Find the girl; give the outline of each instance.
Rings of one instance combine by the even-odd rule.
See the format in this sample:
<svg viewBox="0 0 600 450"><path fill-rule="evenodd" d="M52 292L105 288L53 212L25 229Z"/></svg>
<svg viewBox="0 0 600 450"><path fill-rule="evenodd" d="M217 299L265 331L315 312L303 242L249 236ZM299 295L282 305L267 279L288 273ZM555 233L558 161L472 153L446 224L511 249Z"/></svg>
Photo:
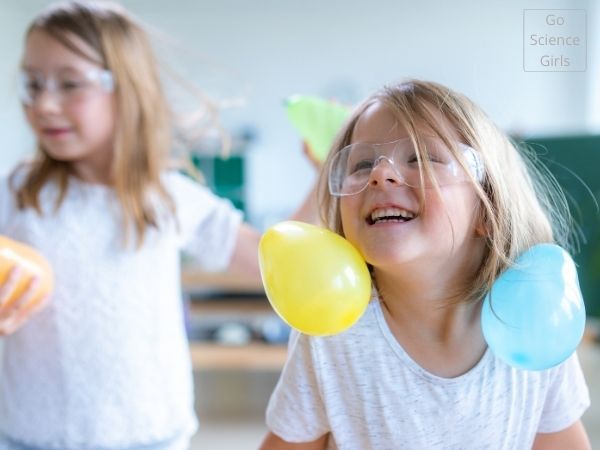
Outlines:
<svg viewBox="0 0 600 450"><path fill-rule="evenodd" d="M33 317L27 302L35 286L22 296L15 308L0 311L0 329L6 335L0 387L0 449L186 449L197 425L193 406L192 373L181 308L179 252L183 249L208 269L227 269L258 278L257 257L258 233L243 223L232 205L176 172L167 170L171 142L169 110L160 84L156 63L144 30L123 10L109 3L70 3L53 6L38 16L27 31L20 78L20 93L24 111L39 143L35 161L19 166L8 179L0 179L0 233L35 247L48 259L54 270L56 288L47 307ZM0 288L0 305L7 299L19 274L15 272ZM310 216L311 203L309 198L298 215Z"/></svg>
<svg viewBox="0 0 600 450"><path fill-rule="evenodd" d="M331 337L310 337L300 334L291 339L288 360L266 410L269 431L262 449L529 449L591 448L579 418L590 403L587 389L576 355L555 368L538 372L515 370L488 351L480 326L481 300L499 274L522 252L534 244L562 239L553 230L547 200L523 158L502 132L468 99L436 83L409 81L377 92L356 109L328 158L321 185L322 214L328 226L355 245L370 266L374 285L373 299L362 318L348 331Z"/></svg>

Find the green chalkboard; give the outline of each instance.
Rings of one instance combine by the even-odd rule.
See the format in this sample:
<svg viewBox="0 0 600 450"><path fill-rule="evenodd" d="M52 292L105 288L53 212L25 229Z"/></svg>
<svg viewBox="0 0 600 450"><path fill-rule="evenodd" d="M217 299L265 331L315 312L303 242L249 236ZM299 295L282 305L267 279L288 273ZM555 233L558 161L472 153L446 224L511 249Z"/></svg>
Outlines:
<svg viewBox="0 0 600 450"><path fill-rule="evenodd" d="M245 213L244 180L244 158L240 155L232 155L228 157L192 154L192 162L198 170L199 169L205 179L207 186L219 196L230 200L234 205L238 209Z"/></svg>
<svg viewBox="0 0 600 450"><path fill-rule="evenodd" d="M573 255L578 267L578 273L588 315L600 316L600 213L597 208L600 201L600 135L587 135L580 136L542 137L528 138L524 140L537 153L539 158L548 167L564 190L569 200L571 212L580 228L584 240L578 253Z"/></svg>

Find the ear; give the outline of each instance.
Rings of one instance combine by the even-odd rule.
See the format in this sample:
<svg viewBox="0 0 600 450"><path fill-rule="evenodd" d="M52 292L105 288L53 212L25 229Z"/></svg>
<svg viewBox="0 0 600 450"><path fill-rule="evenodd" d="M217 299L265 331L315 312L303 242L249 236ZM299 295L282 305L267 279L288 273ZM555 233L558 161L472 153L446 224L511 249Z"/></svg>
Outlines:
<svg viewBox="0 0 600 450"><path fill-rule="evenodd" d="M475 232L477 237L487 237L489 234L487 228L485 224L481 223L475 227Z"/></svg>
<svg viewBox="0 0 600 450"><path fill-rule="evenodd" d="M475 226L474 230L477 237L488 237L490 233L489 234L489 229L483 208L482 209L481 204L478 208L475 219Z"/></svg>

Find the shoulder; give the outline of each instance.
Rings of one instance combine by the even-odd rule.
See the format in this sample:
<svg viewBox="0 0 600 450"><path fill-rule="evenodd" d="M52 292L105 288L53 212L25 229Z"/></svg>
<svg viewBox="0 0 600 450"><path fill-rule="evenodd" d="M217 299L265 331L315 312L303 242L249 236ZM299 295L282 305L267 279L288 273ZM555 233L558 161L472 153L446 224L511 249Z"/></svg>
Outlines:
<svg viewBox="0 0 600 450"><path fill-rule="evenodd" d="M371 298L364 311L356 321L355 323L343 331L332 335L315 337L314 336L313 341L323 344L339 342L343 342L368 334L378 333L379 323L378 317L381 312L380 306L377 298Z"/></svg>
<svg viewBox="0 0 600 450"><path fill-rule="evenodd" d="M10 220L18 210L17 205L16 192L24 183L28 170L27 165L21 164L11 171L5 171L0 174L0 230L4 230Z"/></svg>
<svg viewBox="0 0 600 450"><path fill-rule="evenodd" d="M164 172L161 177L161 182L173 201L177 210L181 210L182 214L194 217L199 216L203 217L207 214L217 211L233 211L235 209L230 201L217 195L208 187L202 184L198 181L176 170Z"/></svg>
<svg viewBox="0 0 600 450"><path fill-rule="evenodd" d="M576 421L590 405L590 399L588 387L576 352L565 361L556 367L549 370L549 383L544 401L544 407L543 414L538 431L541 432L555 432L564 429Z"/></svg>
<svg viewBox="0 0 600 450"><path fill-rule="evenodd" d="M355 324L343 332L327 336L311 336L300 333L290 339L290 351L309 352L312 356L322 367L344 365L350 361L357 362L369 360L363 356L376 352L380 345L385 345L377 317L378 301L374 298L368 305L365 311Z"/></svg>
<svg viewBox="0 0 600 450"><path fill-rule="evenodd" d="M223 200L217 196L206 186L197 180L176 170L171 170L163 173L161 177L161 182L177 206L183 205L196 204L210 205Z"/></svg>
<svg viewBox="0 0 600 450"><path fill-rule="evenodd" d="M173 194L192 191L204 191L209 190L197 180L176 170L167 170L161 176L161 181L167 190Z"/></svg>
<svg viewBox="0 0 600 450"><path fill-rule="evenodd" d="M31 168L31 163L21 163L12 169L0 172L0 182L3 190L6 189L14 191L22 187L27 177Z"/></svg>
<svg viewBox="0 0 600 450"><path fill-rule="evenodd" d="M15 195L18 190L22 187L26 180L27 175L31 165L24 163L9 171L0 172L0 208L2 208L2 213L6 213L4 210L10 206L14 206L16 200Z"/></svg>

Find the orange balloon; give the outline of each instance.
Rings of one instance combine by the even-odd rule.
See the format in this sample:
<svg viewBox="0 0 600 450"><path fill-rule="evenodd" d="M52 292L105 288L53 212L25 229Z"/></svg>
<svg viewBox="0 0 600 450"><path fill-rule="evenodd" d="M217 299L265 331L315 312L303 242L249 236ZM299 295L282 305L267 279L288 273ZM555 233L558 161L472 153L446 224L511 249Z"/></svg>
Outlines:
<svg viewBox="0 0 600 450"><path fill-rule="evenodd" d="M17 264L21 267L22 271L15 288L8 299L2 306L7 308L11 305L24 293L33 277L38 275L40 282L37 289L29 303L31 307L39 302L48 294L52 292L54 285L53 274L52 269L48 262L42 255L32 248L24 244L0 235L0 286L7 280L10 270Z"/></svg>

